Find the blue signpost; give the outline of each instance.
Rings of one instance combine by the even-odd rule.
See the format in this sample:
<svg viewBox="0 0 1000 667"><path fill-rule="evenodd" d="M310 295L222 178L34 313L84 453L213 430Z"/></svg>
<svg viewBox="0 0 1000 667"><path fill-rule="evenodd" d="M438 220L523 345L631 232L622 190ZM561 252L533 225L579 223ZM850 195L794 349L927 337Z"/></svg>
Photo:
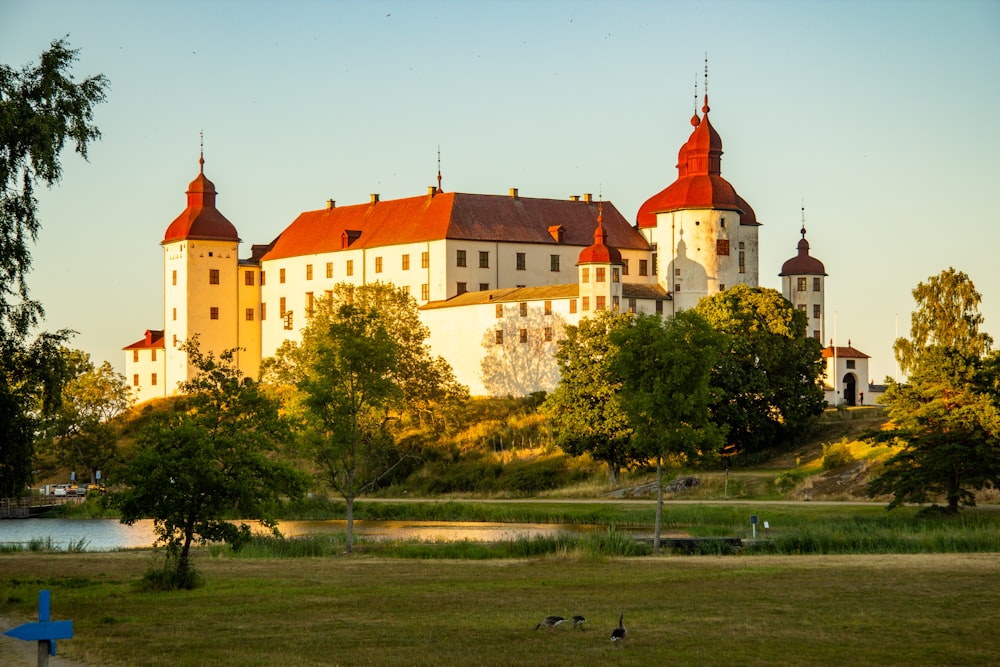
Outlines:
<svg viewBox="0 0 1000 667"><path fill-rule="evenodd" d="M38 622L23 624L4 632L4 634L21 640L38 642L38 667L46 667L49 655L56 656L56 640L73 638L72 621L50 621L50 590L40 590L39 595Z"/></svg>

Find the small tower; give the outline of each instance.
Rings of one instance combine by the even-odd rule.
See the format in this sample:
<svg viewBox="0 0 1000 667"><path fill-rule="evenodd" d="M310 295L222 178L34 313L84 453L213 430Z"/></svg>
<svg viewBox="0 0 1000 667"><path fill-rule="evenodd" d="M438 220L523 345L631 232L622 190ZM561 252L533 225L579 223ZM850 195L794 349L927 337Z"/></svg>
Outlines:
<svg viewBox="0 0 1000 667"><path fill-rule="evenodd" d="M806 238L806 231L804 223L800 232L802 237L798 243L798 254L784 263L779 274L782 280L782 295L798 309L806 313L809 318L808 334L821 342L825 340L825 279L827 275L823 263L809 254L810 245Z"/></svg>
<svg viewBox="0 0 1000 667"><path fill-rule="evenodd" d="M616 311L621 307L622 286L621 277L622 258L619 250L607 246L607 233L603 226L603 205L599 203L597 226L594 233L594 243L581 251L577 262L581 308L581 314L585 316L597 311L609 309Z"/></svg>
<svg viewBox="0 0 1000 667"><path fill-rule="evenodd" d="M218 354L227 349L239 347L238 316L238 245L240 241L236 228L216 207L216 188L204 173L203 153L199 158L200 172L187 188L187 207L168 227L161 243L164 250L164 344L166 361L164 394L169 395L177 392L177 385L193 376L186 354L179 348L183 342L198 334L201 351Z"/></svg>

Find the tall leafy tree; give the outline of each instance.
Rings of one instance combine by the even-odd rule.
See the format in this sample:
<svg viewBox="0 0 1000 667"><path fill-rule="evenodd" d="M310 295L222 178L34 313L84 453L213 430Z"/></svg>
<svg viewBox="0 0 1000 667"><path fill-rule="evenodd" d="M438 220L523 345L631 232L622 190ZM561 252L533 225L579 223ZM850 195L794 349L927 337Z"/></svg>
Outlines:
<svg viewBox="0 0 1000 667"><path fill-rule="evenodd" d="M611 485L617 485L621 469L633 466L640 458L632 443L632 430L617 397L622 383L611 374L610 365L616 349L611 342L611 332L631 327L633 317L629 314L601 311L593 316L581 320L579 324L565 326L565 338L559 341L556 354L561 380L541 407L555 425L556 442L564 451L577 456L586 453L607 465Z"/></svg>
<svg viewBox="0 0 1000 667"><path fill-rule="evenodd" d="M978 329L983 320L977 309L981 298L968 276L951 268L917 286L913 293L918 305L911 317L911 339L898 339L894 347L900 366L908 371L907 383L890 383L883 400L890 420L886 429L868 435L873 440L901 445L901 450L889 459L880 475L869 484L872 495L891 494L890 509L907 502L927 503L943 496L948 512L956 512L963 506L975 505L975 491L988 484L1000 485L1000 367L997 354L988 354L992 339Z"/></svg>
<svg viewBox="0 0 1000 667"><path fill-rule="evenodd" d="M709 406L711 402L710 373L723 349L725 339L694 311L682 311L666 320L654 315L639 315L631 328L612 331L612 343L618 348L611 362L612 371L621 384L620 401L632 428L637 449L657 462L657 503L653 549L660 551L662 521L664 464L677 465L713 459L724 440L724 429L712 421Z"/></svg>
<svg viewBox="0 0 1000 667"><path fill-rule="evenodd" d="M467 389L456 382L449 364L431 355L425 340L429 333L418 317L415 299L390 284L378 283L364 286L336 285L332 296L318 301L302 332L302 343L282 345L275 357L264 364L264 379L272 385L295 387L287 399L288 408L299 420L301 437L321 478L344 499L347 507L347 552L353 550L354 504L357 497L377 487L409 457L398 450L390 428L392 422L414 416L421 422L444 427L441 417L468 397Z"/></svg>
<svg viewBox="0 0 1000 667"><path fill-rule="evenodd" d="M719 357L712 373L711 386L718 391L712 405L713 420L728 427L728 440L740 455L753 454L789 444L799 437L826 405L819 379L824 371L820 342L806 335L808 321L805 313L797 310L777 290L736 285L728 289L701 300L695 310L717 330L725 335L727 352Z"/></svg>
<svg viewBox="0 0 1000 667"><path fill-rule="evenodd" d="M190 547L196 542L223 541L239 550L252 535L248 523L228 520L232 516L256 521L275 530L276 523L269 513L274 502L285 496L296 497L304 490L305 477L274 454L289 433L287 422L279 415L279 403L254 382L242 376L235 361L235 349L222 352L218 358L200 352L196 336L183 345L197 374L181 386L184 395L174 409L159 414L141 429L136 438L136 447L126 463L123 474L124 490L113 495L110 501L120 510L122 523L131 524L142 518L153 518L157 541L165 546L173 570L172 581L176 587L191 587L196 581L190 561Z"/></svg>
<svg viewBox="0 0 1000 667"><path fill-rule="evenodd" d="M0 497L18 494L29 484L33 457L33 441L45 411L56 406L65 369L57 352L72 332L41 333L31 342L28 337L43 315L42 305L30 298L26 278L31 266L30 247L40 231L35 190L38 184L53 186L61 177L60 155L67 141L73 142L76 152L86 158L89 143L101 135L92 121L94 107L105 99L107 79L101 74L76 83L70 71L78 53L63 40L55 40L35 64L30 64L18 70L0 63L0 432Z"/></svg>

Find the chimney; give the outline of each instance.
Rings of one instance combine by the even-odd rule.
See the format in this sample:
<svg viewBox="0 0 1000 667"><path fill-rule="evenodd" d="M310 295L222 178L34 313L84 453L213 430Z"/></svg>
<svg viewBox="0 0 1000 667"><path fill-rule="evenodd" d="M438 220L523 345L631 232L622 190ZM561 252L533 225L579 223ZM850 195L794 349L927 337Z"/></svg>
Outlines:
<svg viewBox="0 0 1000 667"><path fill-rule="evenodd" d="M379 194L373 192L370 196L370 202L371 204L375 204L379 202Z"/></svg>
<svg viewBox="0 0 1000 667"><path fill-rule="evenodd" d="M336 202L332 199L328 199L327 202L327 210L331 210L335 208Z"/></svg>
<svg viewBox="0 0 1000 667"><path fill-rule="evenodd" d="M570 200L574 202L578 202L580 199L579 195L570 195Z"/></svg>
<svg viewBox="0 0 1000 667"><path fill-rule="evenodd" d="M512 199L518 199L518 188L510 188L509 194Z"/></svg>
<svg viewBox="0 0 1000 667"><path fill-rule="evenodd" d="M434 186L428 186L428 196L429 198L433 198L437 193L437 188Z"/></svg>
<svg viewBox="0 0 1000 667"><path fill-rule="evenodd" d="M592 193L586 193L583 195L585 203L592 203Z"/></svg>

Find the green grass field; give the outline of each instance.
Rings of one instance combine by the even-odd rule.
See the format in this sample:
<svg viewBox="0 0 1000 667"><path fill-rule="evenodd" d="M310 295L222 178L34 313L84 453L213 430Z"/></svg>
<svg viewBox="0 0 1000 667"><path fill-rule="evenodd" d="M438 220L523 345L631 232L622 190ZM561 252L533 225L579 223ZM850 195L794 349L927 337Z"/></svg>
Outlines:
<svg viewBox="0 0 1000 667"><path fill-rule="evenodd" d="M208 584L199 590L171 593L139 593L133 585L152 562L150 551L98 554L11 554L0 556L0 618L11 624L35 619L38 589L52 590L52 620L73 619L75 638L59 642L59 655L86 665L498 665L670 664L675 665L995 665L995 638L1000 561L994 554L683 557L673 556L615 559L564 557L489 561L409 560L370 558L233 559L200 552L197 564ZM587 616L586 631L532 629L546 614ZM621 610L630 636L620 649L608 640ZM17 640L0 637L0 664L11 664Z"/></svg>

